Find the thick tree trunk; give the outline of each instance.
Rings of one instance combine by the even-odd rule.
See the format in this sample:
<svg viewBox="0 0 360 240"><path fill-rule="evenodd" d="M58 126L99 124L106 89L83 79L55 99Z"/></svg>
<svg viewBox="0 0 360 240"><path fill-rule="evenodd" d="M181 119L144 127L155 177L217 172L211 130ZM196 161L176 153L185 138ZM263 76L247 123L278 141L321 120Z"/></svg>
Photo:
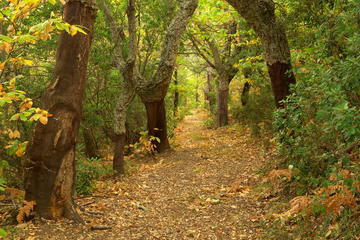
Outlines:
<svg viewBox="0 0 360 240"><path fill-rule="evenodd" d="M84 128L82 132L83 132L83 136L85 147L85 153L88 158L99 158L98 150L98 146L95 138L91 129L87 128Z"/></svg>
<svg viewBox="0 0 360 240"><path fill-rule="evenodd" d="M276 19L275 10L275 3L271 0L225 0L236 9L239 13L249 24L255 31L260 38L265 51L265 60L266 60L272 85L275 101L277 107L282 107L282 102L290 92L290 84L295 83L295 78L292 71L290 60L290 52L284 27L282 23Z"/></svg>
<svg viewBox="0 0 360 240"><path fill-rule="evenodd" d="M167 135L167 125L166 118L165 103L163 99L162 100L154 102L146 102L144 103L146 108L148 123L148 125L149 135L157 138L161 141L159 142L153 139L152 143L154 144L156 152L162 152L170 148L170 147Z"/></svg>
<svg viewBox="0 0 360 240"><path fill-rule="evenodd" d="M292 72L291 71L291 64L289 63L276 62L272 64L268 64L268 69L270 77L276 105L278 108L283 106L282 102L281 101L285 99L290 93L290 84L294 84L295 82L295 78Z"/></svg>
<svg viewBox="0 0 360 240"><path fill-rule="evenodd" d="M67 2L64 7L64 20L69 23L83 26L87 30L87 35L79 33L73 36L63 32L60 37L57 52L54 78L44 96L43 101L45 108L53 115L49 120L47 125L37 124L33 138L28 151L28 158L25 166L26 170L25 177L25 189L26 193L25 197L27 201L36 201L36 206L35 211L41 216L45 218L54 219L65 217L79 221L81 220L75 209L73 199L73 189L75 177L75 146L81 118L83 96L85 89L86 75L88 58L92 37L94 23L96 16L96 10L92 6L91 2L85 3L79 0L73 0Z"/></svg>
<svg viewBox="0 0 360 240"><path fill-rule="evenodd" d="M124 149L126 142L126 134L124 133L119 135L118 136L117 134L113 140L114 148L113 166L113 170L114 170L119 174L125 174L124 157Z"/></svg>
<svg viewBox="0 0 360 240"><path fill-rule="evenodd" d="M217 116L217 121L218 127L222 127L228 125L228 102L229 92L229 88L224 88L226 89L219 89L218 92L218 97Z"/></svg>

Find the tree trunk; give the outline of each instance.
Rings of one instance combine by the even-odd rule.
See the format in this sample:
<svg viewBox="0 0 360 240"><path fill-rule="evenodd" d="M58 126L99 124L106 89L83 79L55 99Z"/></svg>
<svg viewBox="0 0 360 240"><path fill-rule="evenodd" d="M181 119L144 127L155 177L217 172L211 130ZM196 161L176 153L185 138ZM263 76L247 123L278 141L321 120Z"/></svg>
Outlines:
<svg viewBox="0 0 360 240"><path fill-rule="evenodd" d="M114 145L113 168L115 170L120 174L124 174L124 154L123 152L126 141L126 125L127 111L135 96L135 87L136 83L135 79L136 73L136 64L137 42L136 31L137 33L136 19L135 0L129 0L128 3L126 12L128 20L128 30L129 34L128 39L128 55L125 60L125 51L123 48L123 44L121 41L125 40L125 33L121 26L117 22L113 15L109 2L102 0L98 1L98 5L103 12L106 20L109 23L113 39L119 40L115 44L115 52L114 57L118 68L124 79L121 88L118 101L114 111L114 135L112 140Z"/></svg>
<svg viewBox="0 0 360 240"><path fill-rule="evenodd" d="M174 81L175 88L174 93L174 103L173 108L174 106L173 113L174 117L176 117L177 116L179 100L179 96L178 81L178 74L177 70L175 70L174 75L175 76Z"/></svg>
<svg viewBox="0 0 360 240"><path fill-rule="evenodd" d="M161 143L155 142L156 151L161 152L169 148L170 148L167 137L166 120L166 115L164 101L170 83L172 79L173 72L175 68L179 45L182 34L185 30L187 24L198 5L198 0L182 0L180 9L172 20L167 29L162 46L159 64L155 73L151 79L140 78L139 84L137 86L137 92L145 105L147 111L148 129L149 134L160 138ZM160 130L155 130L154 128L158 128Z"/></svg>
<svg viewBox="0 0 360 240"><path fill-rule="evenodd" d="M291 68L290 57L290 52L284 27L282 23L276 19L275 10L275 3L270 0L225 0L236 9L239 13L249 24L260 38L265 51L265 57L272 85L276 105L278 108L283 106L282 102L290 92L290 84L295 84L295 78Z"/></svg>
<svg viewBox="0 0 360 240"><path fill-rule="evenodd" d="M81 220L74 207L73 195L73 189L75 177L75 146L81 118L83 96L85 88L87 65L93 31L93 27L96 16L96 11L91 2L85 3L79 0L73 0L67 2L64 7L64 20L71 24L83 26L88 35L78 33L74 37L65 32L61 33L58 45L54 78L42 100L45 107L53 116L49 120L47 125L37 124L35 130L28 152L28 158L25 164L25 199L28 201L36 201L36 206L35 210L37 214L45 218L54 219L65 217L79 221Z"/></svg>
<svg viewBox="0 0 360 240"><path fill-rule="evenodd" d="M162 152L170 148L170 147L167 135L167 125L166 118L165 103L163 98L162 100L154 102L146 102L144 103L146 108L148 123L147 122L149 133L149 135L157 138L161 141L159 142L153 139L152 143L154 144L156 152Z"/></svg>
<svg viewBox="0 0 360 240"><path fill-rule="evenodd" d="M113 140L114 148L113 166L113 170L114 170L119 174L125 174L124 157L124 149L126 142L126 134L124 133L119 135L118 136L117 134Z"/></svg>
<svg viewBox="0 0 360 240"><path fill-rule="evenodd" d="M289 63L276 62L272 64L268 64L268 70L270 77L273 91L275 99L275 103L278 108L283 107L283 103L281 101L286 99L286 98L290 93L290 84L294 84L295 82L295 78L291 70L291 64Z"/></svg>
<svg viewBox="0 0 360 240"><path fill-rule="evenodd" d="M88 158L99 158L98 150L98 146L96 142L96 140L91 129L87 128L84 128L82 132L83 132L83 136L85 147L85 153Z"/></svg>
<svg viewBox="0 0 360 240"><path fill-rule="evenodd" d="M228 125L228 108L229 88L229 84L230 82L226 79L221 79L218 84L218 94L217 101L218 101L217 108L217 125L218 127L222 127Z"/></svg>

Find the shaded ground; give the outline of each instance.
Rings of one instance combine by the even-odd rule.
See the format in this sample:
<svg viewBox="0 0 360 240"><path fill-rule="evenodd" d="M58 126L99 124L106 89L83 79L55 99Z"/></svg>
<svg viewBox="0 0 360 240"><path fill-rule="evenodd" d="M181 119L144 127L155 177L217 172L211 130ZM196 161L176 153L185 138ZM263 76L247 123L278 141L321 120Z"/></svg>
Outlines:
<svg viewBox="0 0 360 240"><path fill-rule="evenodd" d="M75 224L68 220L57 222L41 220L19 226L20 232L18 236L24 239L124 239L128 240L143 239L237 239L260 239L261 232L260 221L264 214L264 203L256 199L251 192L251 188L257 181L255 170L263 165L265 161L261 147L249 137L249 134L233 128L207 129L202 124L206 117L204 113L199 112L185 118L176 131L177 136L173 143L173 150L155 157L152 161L138 160L143 162L136 173L120 181L108 180L99 184L99 190L93 197L77 199L78 203L84 206L86 211L81 213L83 218L87 223L83 225ZM94 227L110 227L106 230L90 230Z"/></svg>

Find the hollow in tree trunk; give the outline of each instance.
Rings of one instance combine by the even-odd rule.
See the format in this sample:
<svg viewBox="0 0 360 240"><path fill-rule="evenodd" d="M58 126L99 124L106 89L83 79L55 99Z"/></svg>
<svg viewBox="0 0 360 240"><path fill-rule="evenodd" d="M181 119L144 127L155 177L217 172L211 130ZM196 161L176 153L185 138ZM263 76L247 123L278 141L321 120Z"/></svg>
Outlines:
<svg viewBox="0 0 360 240"><path fill-rule="evenodd" d="M82 221L75 209L73 198L73 189L75 177L75 146L81 118L83 96L85 88L87 65L93 30L93 26L96 18L96 10L89 1L86 5L83 1L77 0L67 1L64 7L64 20L70 24L81 25L87 31L87 35L79 33L74 36L72 36L65 32L61 34L58 45L54 78L44 95L42 101L46 109L53 115L45 126L39 123L36 126L32 141L29 147L28 154L28 158L25 164L25 199L28 201L36 201L36 213L42 217L50 219L57 219L62 217L66 217L78 221Z"/></svg>
<svg viewBox="0 0 360 240"><path fill-rule="evenodd" d="M167 135L167 127L166 118L165 103L163 98L162 100L154 102L147 102L143 103L145 104L147 114L149 135L157 138L161 141L159 142L153 139L152 143L154 144L156 152L162 152L170 148L170 147Z"/></svg>

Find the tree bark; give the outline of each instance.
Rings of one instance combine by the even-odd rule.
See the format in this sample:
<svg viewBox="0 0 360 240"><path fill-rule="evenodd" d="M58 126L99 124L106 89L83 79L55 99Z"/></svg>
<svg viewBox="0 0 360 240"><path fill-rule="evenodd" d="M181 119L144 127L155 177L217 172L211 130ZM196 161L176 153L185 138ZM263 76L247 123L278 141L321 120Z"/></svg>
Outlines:
<svg viewBox="0 0 360 240"><path fill-rule="evenodd" d="M28 201L36 201L36 213L45 218L54 219L65 217L78 221L82 221L75 209L73 199L73 189L75 177L75 146L81 118L83 96L85 87L88 57L92 38L94 24L96 16L96 11L92 3L78 0L69 0L64 7L64 20L71 24L83 26L88 35L78 33L74 37L65 32L61 33L58 45L54 78L44 96L42 101L46 109L53 115L49 120L47 125L37 124L35 130L28 152L28 158L25 164L25 199Z"/></svg>
<svg viewBox="0 0 360 240"><path fill-rule="evenodd" d="M113 163L113 170L114 170L119 174L125 174L124 154L124 149L126 142L126 134L124 133L120 134L116 134L114 139L113 140L114 149L113 154L114 152Z"/></svg>
<svg viewBox="0 0 360 240"><path fill-rule="evenodd" d="M155 146L156 151L161 152L162 152L170 148L170 147L167 135L166 113L165 108L165 102L163 98L162 100L154 102L145 102L145 104L147 115L148 123L149 135L157 138L161 141L153 140L152 142Z"/></svg>
<svg viewBox="0 0 360 240"><path fill-rule="evenodd" d="M265 57L271 81L276 105L278 108L284 105L280 102L283 100L290 94L290 84L294 84L296 81L291 67L290 58L290 52L284 27L282 23L277 20L275 13L275 3L271 0L225 0L236 9L239 13L249 24L254 30L260 38L265 51Z"/></svg>
<svg viewBox="0 0 360 240"><path fill-rule="evenodd" d="M218 127L222 127L228 125L228 108L229 88L229 82L220 81L218 87L218 96L217 115L217 121Z"/></svg>

